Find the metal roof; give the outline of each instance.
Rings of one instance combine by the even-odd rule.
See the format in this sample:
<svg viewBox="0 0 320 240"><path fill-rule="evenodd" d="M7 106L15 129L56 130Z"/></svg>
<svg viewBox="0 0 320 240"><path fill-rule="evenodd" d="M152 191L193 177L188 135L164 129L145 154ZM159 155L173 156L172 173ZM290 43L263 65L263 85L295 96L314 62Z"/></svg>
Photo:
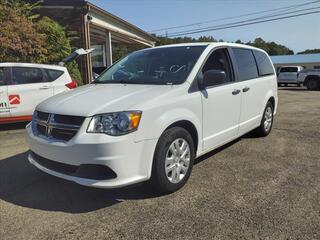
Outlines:
<svg viewBox="0 0 320 240"><path fill-rule="evenodd" d="M306 54L288 55L283 55L271 56L272 62L275 64L294 64L313 63L320 63L320 53L316 53L318 54Z"/></svg>

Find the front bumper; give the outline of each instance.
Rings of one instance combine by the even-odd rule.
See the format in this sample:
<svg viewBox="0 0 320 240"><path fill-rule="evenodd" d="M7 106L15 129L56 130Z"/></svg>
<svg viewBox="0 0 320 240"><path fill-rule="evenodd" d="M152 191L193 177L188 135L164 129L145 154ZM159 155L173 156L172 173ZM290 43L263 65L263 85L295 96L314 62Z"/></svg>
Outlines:
<svg viewBox="0 0 320 240"><path fill-rule="evenodd" d="M33 134L31 124L26 127L27 133L26 139L31 151L36 154L29 154L28 158L29 162L41 170L57 177L72 181L79 184L92 187L105 188L113 188L125 186L148 180L150 178L154 151L158 139L147 140L136 142L134 140L134 133L118 137L114 137L103 134L98 134L86 133L85 129L80 129L74 138L67 142L59 142L41 138ZM54 162L78 167L85 165L105 166L112 170L116 175L116 177L103 179L95 178L96 179L81 177L59 171L55 168L51 168L46 165L40 163L35 157L36 155Z"/></svg>

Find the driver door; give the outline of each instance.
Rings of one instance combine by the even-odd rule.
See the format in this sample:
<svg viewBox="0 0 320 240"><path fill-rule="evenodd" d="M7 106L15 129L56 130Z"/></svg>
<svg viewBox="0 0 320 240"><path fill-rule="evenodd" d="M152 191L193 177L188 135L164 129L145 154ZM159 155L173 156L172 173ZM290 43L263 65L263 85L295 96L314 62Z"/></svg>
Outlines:
<svg viewBox="0 0 320 240"><path fill-rule="evenodd" d="M225 83L208 87L202 91L203 123L203 145L204 151L212 149L222 145L227 142L237 137L239 128L239 122L241 103L241 98L240 83L234 81L234 74L228 50L227 48L221 48L212 52L202 69L202 74L209 70L220 70L226 73L227 78Z"/></svg>

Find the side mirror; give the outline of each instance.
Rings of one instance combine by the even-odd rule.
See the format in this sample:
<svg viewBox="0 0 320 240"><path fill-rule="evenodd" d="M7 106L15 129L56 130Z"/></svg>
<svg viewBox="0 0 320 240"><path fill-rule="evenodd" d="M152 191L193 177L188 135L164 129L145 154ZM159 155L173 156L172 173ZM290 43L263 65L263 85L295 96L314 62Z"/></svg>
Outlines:
<svg viewBox="0 0 320 240"><path fill-rule="evenodd" d="M203 74L202 85L205 88L211 86L213 86L223 84L227 82L227 79L225 71L219 70L208 70Z"/></svg>

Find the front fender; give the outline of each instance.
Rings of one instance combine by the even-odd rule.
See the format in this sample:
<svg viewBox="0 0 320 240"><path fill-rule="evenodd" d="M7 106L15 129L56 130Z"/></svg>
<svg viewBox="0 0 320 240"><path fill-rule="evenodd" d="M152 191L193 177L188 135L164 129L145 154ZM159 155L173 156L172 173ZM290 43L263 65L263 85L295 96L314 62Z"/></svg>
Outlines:
<svg viewBox="0 0 320 240"><path fill-rule="evenodd" d="M141 122L141 126L139 126L136 137L136 141L141 141L151 139L158 139L165 130L171 125L177 122L182 121L188 121L194 125L197 131L198 135L198 150L200 149L202 136L201 118L202 114L201 113L202 110L200 106L196 112L190 110L186 108L176 108L168 110L158 115L153 112L148 112L142 117L146 120ZM153 116L158 116L154 118Z"/></svg>

